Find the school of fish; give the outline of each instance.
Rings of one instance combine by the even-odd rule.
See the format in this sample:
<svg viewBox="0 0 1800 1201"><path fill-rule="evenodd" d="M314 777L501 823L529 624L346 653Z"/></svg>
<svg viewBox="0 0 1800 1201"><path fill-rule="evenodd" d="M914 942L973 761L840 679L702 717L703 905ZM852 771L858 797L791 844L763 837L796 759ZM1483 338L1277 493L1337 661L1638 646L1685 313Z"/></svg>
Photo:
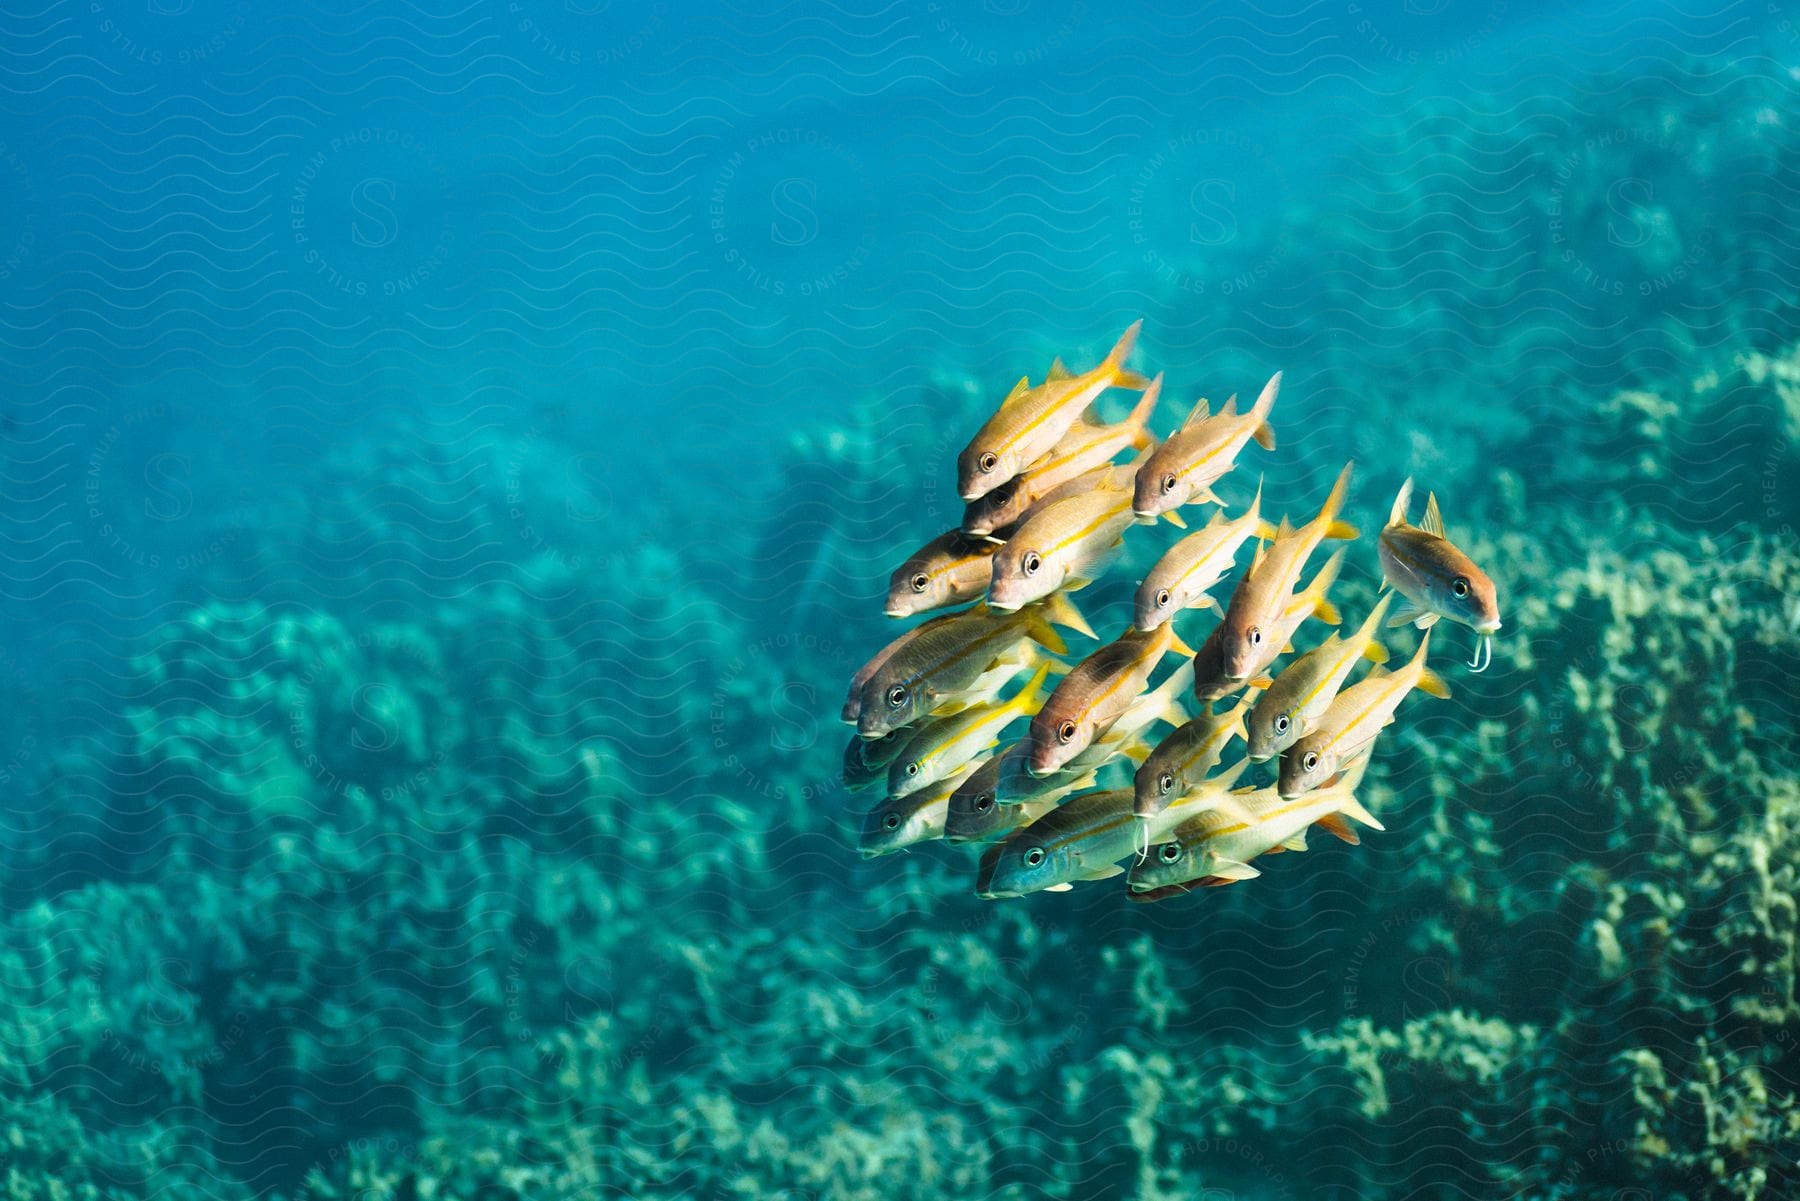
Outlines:
<svg viewBox="0 0 1800 1201"><path fill-rule="evenodd" d="M1384 594L1349 634L1329 595L1357 529L1341 519L1353 471L1347 463L1318 512L1302 524L1265 519L1263 488L1235 515L1215 491L1253 444L1272 453L1279 371L1241 413L1234 396L1216 411L1202 398L1166 439L1149 430L1163 384L1126 367L1142 323L1133 324L1096 368L1074 375L1057 359L1037 386L1022 377L956 459L964 520L903 559L890 578L885 610L894 619L930 615L882 648L851 680L841 717L856 728L844 755L846 787L884 793L863 819L860 851L873 858L936 840L980 846L975 889L982 898L1015 897L1123 876L1130 899L1153 902L1262 875L1254 860L1305 848L1312 827L1352 845L1382 824L1354 796L1377 740L1412 691L1447 699L1450 689L1425 661L1438 620L1470 626L1477 638L1471 669L1486 670L1501 619L1495 583L1449 538L1433 494L1417 527L1408 522L1413 482L1402 485L1377 544ZM1107 573L1132 527L1166 521L1186 531L1194 508L1211 505L1210 518L1169 546L1138 586L1129 627L1076 660L1062 631L1100 642L1070 596ZM1392 669L1383 631L1410 624L1422 631L1415 652ZM1112 388L1141 393L1123 421L1105 423L1096 404ZM1197 650L1182 639L1175 622L1203 608L1218 616ZM1310 620L1335 630L1300 654L1295 647ZM1243 779L1252 766L1276 759L1274 782L1258 786ZM1216 596L1250 545L1254 546L1229 595ZM1339 547L1308 574L1324 542ZM1178 664L1153 685L1169 656Z"/></svg>

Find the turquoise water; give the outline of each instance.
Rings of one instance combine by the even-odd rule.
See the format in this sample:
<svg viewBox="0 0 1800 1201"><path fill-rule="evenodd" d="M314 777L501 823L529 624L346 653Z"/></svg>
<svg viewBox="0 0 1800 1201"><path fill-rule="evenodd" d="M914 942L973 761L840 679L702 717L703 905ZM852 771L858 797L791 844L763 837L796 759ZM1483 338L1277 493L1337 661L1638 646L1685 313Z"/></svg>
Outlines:
<svg viewBox="0 0 1800 1201"><path fill-rule="evenodd" d="M56 0L0 22L0 354L4 432L0 743L0 1181L11 1198L572 1198L1779 1198L1800 1195L1800 1006L1795 991L1800 794L1793 735L1800 653L1799 10L1758 0L1699 6L1411 1L1150 7L1058 0L757 8L564 0L291 8L207 0ZM1140 317L1135 367L1166 375L1154 431L1284 371L1273 453L1252 447L1219 494L1305 521L1354 459L1339 607L1355 623L1377 595L1376 534L1404 477L1437 494L1451 534L1497 581L1505 619L1488 672L1468 672L1469 630L1432 635L1451 700L1408 699L1357 794L1387 829L1260 861L1261 878L1145 906L1114 879L1002 901L975 896L975 851L936 843L865 861L856 844L874 794L841 783L845 681L904 625L881 615L891 569L961 517L954 458L1020 375L1091 366ZM1108 640L1130 621L1133 589L1177 532L1133 528L1120 564L1076 600ZM1196 610L1178 628L1197 647L1216 619Z"/></svg>

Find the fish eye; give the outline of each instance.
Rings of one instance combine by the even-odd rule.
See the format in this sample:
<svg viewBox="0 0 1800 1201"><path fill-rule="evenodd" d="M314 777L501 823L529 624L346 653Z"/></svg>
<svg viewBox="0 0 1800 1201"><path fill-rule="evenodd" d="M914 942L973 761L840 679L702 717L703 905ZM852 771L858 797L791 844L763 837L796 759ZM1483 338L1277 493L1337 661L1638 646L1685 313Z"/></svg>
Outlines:
<svg viewBox="0 0 1800 1201"><path fill-rule="evenodd" d="M901 825L901 820L899 814L890 812L885 818L883 824L889 830L897 829Z"/></svg>
<svg viewBox="0 0 1800 1201"><path fill-rule="evenodd" d="M1304 757L1302 761L1302 766L1307 771L1313 771L1318 766L1319 758L1317 752L1308 752Z"/></svg>
<svg viewBox="0 0 1800 1201"><path fill-rule="evenodd" d="M905 771L908 776L916 776L919 771L919 765L915 762L906 764Z"/></svg>
<svg viewBox="0 0 1800 1201"><path fill-rule="evenodd" d="M1164 475L1161 482L1164 493L1171 493L1175 490L1177 483L1177 477L1173 473Z"/></svg>
<svg viewBox="0 0 1800 1201"><path fill-rule="evenodd" d="M1248 632L1248 640L1253 645L1260 645L1263 637L1262 632L1260 628L1254 627Z"/></svg>
<svg viewBox="0 0 1800 1201"><path fill-rule="evenodd" d="M907 689L904 685L896 684L891 688L887 694L888 703L893 707L898 707L905 702L907 695Z"/></svg>
<svg viewBox="0 0 1800 1201"><path fill-rule="evenodd" d="M1170 604L1171 598L1170 592L1166 588L1158 591L1155 597L1155 603L1160 608L1166 607Z"/></svg>
<svg viewBox="0 0 1800 1201"><path fill-rule="evenodd" d="M1058 730L1058 736L1061 742L1068 743L1074 739L1077 731L1077 725L1073 720L1062 723Z"/></svg>
<svg viewBox="0 0 1800 1201"><path fill-rule="evenodd" d="M977 812L987 812L993 804L991 795L983 793L977 796L974 802L974 807Z"/></svg>
<svg viewBox="0 0 1800 1201"><path fill-rule="evenodd" d="M1283 713L1276 717L1273 724L1277 734L1282 734L1286 733L1290 725L1290 720L1287 714Z"/></svg>
<svg viewBox="0 0 1800 1201"><path fill-rule="evenodd" d="M1165 772L1160 775L1158 782L1159 791L1163 794L1167 794L1172 790L1174 783L1174 778L1172 773Z"/></svg>
<svg viewBox="0 0 1800 1201"><path fill-rule="evenodd" d="M1470 584L1468 578L1459 576L1455 578L1452 584L1452 590L1455 596L1459 598L1464 598L1470 593Z"/></svg>
<svg viewBox="0 0 1800 1201"><path fill-rule="evenodd" d="M1044 861L1045 853L1041 847L1032 847L1024 854L1024 861L1027 866L1035 867Z"/></svg>
<svg viewBox="0 0 1800 1201"><path fill-rule="evenodd" d="M1164 863L1174 863L1179 859L1181 854L1179 843L1170 842L1163 844L1160 853L1160 857Z"/></svg>
<svg viewBox="0 0 1800 1201"><path fill-rule="evenodd" d="M1027 575L1033 575L1041 568L1041 559L1037 552L1033 551L1027 553L1024 557L1022 563L1023 572Z"/></svg>
<svg viewBox="0 0 1800 1201"><path fill-rule="evenodd" d="M923 573L918 573L912 577L910 584L914 592L919 593L923 593L929 585L929 578L927 574Z"/></svg>
<svg viewBox="0 0 1800 1201"><path fill-rule="evenodd" d="M997 456L992 452L985 452L980 457L978 461L978 466L981 472L985 473L989 473L993 471L997 465Z"/></svg>

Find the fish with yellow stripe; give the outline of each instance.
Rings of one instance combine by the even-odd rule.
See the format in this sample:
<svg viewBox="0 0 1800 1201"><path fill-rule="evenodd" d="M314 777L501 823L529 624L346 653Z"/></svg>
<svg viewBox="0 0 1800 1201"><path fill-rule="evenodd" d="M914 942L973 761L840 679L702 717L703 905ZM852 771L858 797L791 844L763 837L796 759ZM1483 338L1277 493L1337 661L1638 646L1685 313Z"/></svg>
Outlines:
<svg viewBox="0 0 1800 1201"><path fill-rule="evenodd" d="M999 755L989 759L963 781L950 800L945 836L951 842L984 841L1001 836L1053 810L1070 794L1095 786L1096 778L1093 767L1056 773L1048 777L1032 777L1026 767L1030 743L1023 739Z"/></svg>
<svg viewBox="0 0 1800 1201"><path fill-rule="evenodd" d="M1042 662L1029 682L1010 699L994 704L977 707L929 724L912 736L889 767L889 796L899 799L940 782L968 763L997 746L1003 731L1017 719L1033 715L1043 700L1051 663Z"/></svg>
<svg viewBox="0 0 1800 1201"><path fill-rule="evenodd" d="M1335 626L1342 619L1327 595L1341 568L1343 553L1341 549L1333 555L1304 589L1288 598L1285 608L1278 611L1266 629L1257 627L1252 645L1253 656L1237 665L1243 676L1234 675L1227 669L1223 649L1227 631L1223 621L1215 628L1196 653L1194 661L1195 695L1200 701L1208 703L1230 695L1246 687L1260 688L1262 675L1280 655L1292 649L1292 637L1310 616Z"/></svg>
<svg viewBox="0 0 1800 1201"><path fill-rule="evenodd" d="M1057 445L1085 410L1109 387L1145 389L1150 381L1123 366L1141 329L1141 319L1130 327L1099 366L1079 375L1070 374L1057 360L1043 383L1033 388L1023 377L959 455L957 469L959 496L965 501L975 501L1020 474Z"/></svg>
<svg viewBox="0 0 1800 1201"><path fill-rule="evenodd" d="M1108 465L1124 449L1147 450L1156 443L1147 426L1160 396L1162 376L1158 376L1150 383L1129 415L1121 422L1105 425L1083 414L1049 452L1011 480L966 505L961 529L972 536L990 536L1009 528L1059 488L1097 468Z"/></svg>
<svg viewBox="0 0 1800 1201"><path fill-rule="evenodd" d="M1410 526L1405 517L1412 492L1412 480L1408 477L1399 492L1377 543L1383 581L1402 594L1410 604L1394 616L1392 625L1411 623L1426 631L1441 617L1469 626L1480 636L1470 667L1483 672L1492 661L1492 635L1502 628L1496 589L1492 580L1463 552L1448 540L1434 493L1429 494L1421 526Z"/></svg>
<svg viewBox="0 0 1800 1201"><path fill-rule="evenodd" d="M1242 761L1221 776L1206 782L1153 819L1139 819L1134 812L1135 790L1127 788L1088 793L1071 800L989 848L981 859L976 890L984 898L1013 897L1039 891L1066 891L1078 882L1100 880L1125 874L1120 862L1136 854L1146 837L1157 840L1192 815L1214 806L1234 785L1245 765Z"/></svg>
<svg viewBox="0 0 1800 1201"><path fill-rule="evenodd" d="M1315 729L1282 752L1279 773L1280 796L1290 799L1302 796L1344 768L1351 760L1368 749L1385 727L1393 722L1395 712L1405 696L1415 688L1445 700L1451 695L1447 684L1425 664L1431 636L1427 630L1412 660L1393 672L1377 666L1363 680L1339 693L1318 721Z"/></svg>
<svg viewBox="0 0 1800 1201"><path fill-rule="evenodd" d="M1244 446L1253 439L1266 450L1275 450L1276 439L1268 418L1280 390L1282 374L1278 372L1268 381L1254 406L1242 415L1236 412L1236 397L1231 398L1217 415L1209 415L1207 400L1200 400L1180 429L1170 436L1149 458L1135 480L1133 510L1138 519L1147 521L1172 512L1187 503L1218 502L1210 487L1231 470Z"/></svg>
<svg viewBox="0 0 1800 1201"><path fill-rule="evenodd" d="M1378 831L1386 828L1353 796L1368 761L1365 755L1337 778L1299 801L1284 800L1274 787L1238 790L1206 811L1180 822L1166 840L1152 846L1142 860L1131 867L1126 883L1133 900L1159 900L1193 888L1221 885L1254 878L1261 874L1251 861L1265 854L1307 850L1306 830L1314 824L1353 846L1361 842L1349 820Z"/></svg>
<svg viewBox="0 0 1800 1201"><path fill-rule="evenodd" d="M1134 705L1163 656L1171 651L1193 654L1178 638L1171 622L1149 633L1131 630L1091 654L1065 676L1031 721L1032 751L1028 766L1033 774L1045 775L1058 769L1088 748ZM1179 706L1179 698L1169 697L1165 707Z"/></svg>
<svg viewBox="0 0 1800 1201"><path fill-rule="evenodd" d="M1220 761L1231 740L1246 737L1246 718L1253 702L1248 696L1232 709L1220 714L1206 713L1177 728L1160 742L1139 768L1134 778L1135 814L1140 818L1152 818L1160 814L1180 797L1199 785Z"/></svg>
<svg viewBox="0 0 1800 1201"><path fill-rule="evenodd" d="M1091 629L1065 596L1058 594L1042 605L1011 613L996 612L981 606L930 622L892 644L858 674L865 676L855 708L857 730L864 738L877 739L929 716L946 716L989 701L1018 673L1035 668L1043 658L1042 649L1062 655L1068 648L1052 623L1091 634Z"/></svg>
<svg viewBox="0 0 1800 1201"><path fill-rule="evenodd" d="M1031 510L995 554L987 604L996 609L1014 609L1062 589L1078 590L1102 574L1123 549L1123 534L1134 522L1130 512L1130 481L1136 465L1124 464L1100 467L1057 490Z"/></svg>
<svg viewBox="0 0 1800 1201"><path fill-rule="evenodd" d="M1221 626L1220 653L1225 674L1233 680L1247 680L1274 659L1268 648L1284 645L1273 640L1273 628L1290 605L1293 592L1312 552L1326 539L1356 539L1358 530L1338 518L1347 495L1352 466L1346 463L1316 519L1294 530L1284 518L1274 540L1259 545L1253 562L1235 590ZM1329 616L1320 615L1329 624L1336 624Z"/></svg>
<svg viewBox="0 0 1800 1201"><path fill-rule="evenodd" d="M971 536L959 529L940 534L911 555L890 575L885 612L890 617L903 618L977 600L987 591L992 578L992 558L1001 543L989 538Z"/></svg>
<svg viewBox="0 0 1800 1201"><path fill-rule="evenodd" d="M966 777L977 769L978 763L965 765L949 778L932 787L901 798L885 798L865 815L858 847L864 858L872 858L896 852L921 843L943 838L947 819L949 798Z"/></svg>
<svg viewBox="0 0 1800 1201"><path fill-rule="evenodd" d="M1298 658L1271 680L1263 676L1251 682L1265 688L1248 717L1248 758L1258 763L1278 755L1306 734L1329 707L1358 661L1365 659L1378 665L1385 663L1389 654L1377 636L1393 595L1383 596L1359 629L1347 638L1335 631L1323 643Z"/></svg>
<svg viewBox="0 0 1800 1201"><path fill-rule="evenodd" d="M1273 539L1277 530L1260 516L1261 484L1250 507L1236 519L1227 519L1222 511L1215 513L1205 526L1176 542L1151 569L1136 592L1134 625L1140 630L1149 631L1189 607L1221 608L1208 592L1228 574L1243 543L1252 538Z"/></svg>

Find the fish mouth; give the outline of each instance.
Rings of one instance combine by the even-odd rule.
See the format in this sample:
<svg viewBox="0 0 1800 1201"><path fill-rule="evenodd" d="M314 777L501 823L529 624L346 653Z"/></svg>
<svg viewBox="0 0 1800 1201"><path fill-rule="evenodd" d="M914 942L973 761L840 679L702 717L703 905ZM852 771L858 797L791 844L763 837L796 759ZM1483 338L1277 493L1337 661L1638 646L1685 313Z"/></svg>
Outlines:
<svg viewBox="0 0 1800 1201"><path fill-rule="evenodd" d="M903 618L911 615L909 611L899 606L890 606L884 609L884 615L893 618Z"/></svg>
<svg viewBox="0 0 1800 1201"><path fill-rule="evenodd" d="M1004 612L1014 612L1022 607L1022 603L1014 600L997 598L990 594L987 602L989 608Z"/></svg>

